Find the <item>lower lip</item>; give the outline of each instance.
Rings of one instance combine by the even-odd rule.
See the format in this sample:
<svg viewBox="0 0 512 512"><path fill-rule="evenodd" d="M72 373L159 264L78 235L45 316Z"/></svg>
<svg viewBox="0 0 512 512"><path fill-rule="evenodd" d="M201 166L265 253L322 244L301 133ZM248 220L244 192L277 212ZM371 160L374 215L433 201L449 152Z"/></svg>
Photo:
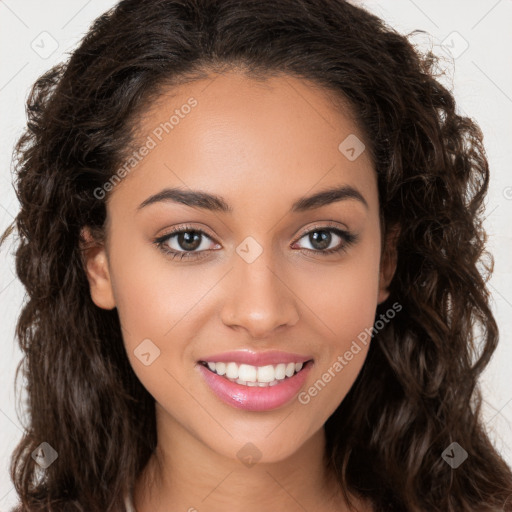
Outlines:
<svg viewBox="0 0 512 512"><path fill-rule="evenodd" d="M298 373L273 386L261 387L247 386L235 383L211 371L202 364L198 363L199 370L210 388L220 400L236 408L243 409L249 411L265 411L278 408L290 402L298 393L305 381L313 363L309 360Z"/></svg>

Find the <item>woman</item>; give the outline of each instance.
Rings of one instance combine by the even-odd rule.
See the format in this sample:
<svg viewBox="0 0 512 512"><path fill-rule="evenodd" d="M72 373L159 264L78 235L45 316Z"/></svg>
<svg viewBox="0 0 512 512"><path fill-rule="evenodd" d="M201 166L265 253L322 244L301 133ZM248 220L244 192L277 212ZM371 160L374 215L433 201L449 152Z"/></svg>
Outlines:
<svg viewBox="0 0 512 512"><path fill-rule="evenodd" d="M371 14L344 1L125 0L97 20L68 62L52 69L37 81L28 102L29 124L17 147L18 236L17 274L29 293L17 326L27 380L31 428L13 454L11 472L22 510L155 512L176 510L457 511L511 510L512 473L489 440L479 414L478 378L496 348L499 333L488 303L486 279L476 268L485 254L481 212L490 175L478 126L456 113L453 96L433 76L434 56L419 54L406 40ZM483 332L482 350L475 356L474 339Z"/></svg>

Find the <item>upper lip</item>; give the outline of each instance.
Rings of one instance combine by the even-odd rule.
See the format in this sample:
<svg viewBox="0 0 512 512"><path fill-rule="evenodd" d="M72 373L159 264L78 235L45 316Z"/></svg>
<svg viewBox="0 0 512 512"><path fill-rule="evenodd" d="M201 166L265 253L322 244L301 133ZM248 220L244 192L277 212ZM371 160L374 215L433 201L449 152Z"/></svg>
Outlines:
<svg viewBox="0 0 512 512"><path fill-rule="evenodd" d="M201 359L200 362L234 362L238 364L246 364L256 366L274 365L281 363L288 363L292 362L297 363L304 363L313 358L310 356L306 356L299 354L288 352L271 350L273 351L256 352L248 350L238 350L214 354Z"/></svg>

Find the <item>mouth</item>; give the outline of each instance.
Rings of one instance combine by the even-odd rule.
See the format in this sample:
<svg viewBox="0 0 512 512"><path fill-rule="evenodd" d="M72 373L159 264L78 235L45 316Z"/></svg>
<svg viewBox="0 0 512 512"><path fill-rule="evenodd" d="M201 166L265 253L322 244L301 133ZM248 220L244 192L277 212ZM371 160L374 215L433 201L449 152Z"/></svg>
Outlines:
<svg viewBox="0 0 512 512"><path fill-rule="evenodd" d="M296 362L280 363L273 365L257 366L246 364L239 364L235 362L215 362L199 361L200 364L216 375L220 376L233 383L249 387L272 387L280 384L300 373L308 363L313 363L312 359L303 362Z"/></svg>
<svg viewBox="0 0 512 512"><path fill-rule="evenodd" d="M267 411L282 407L290 403L298 394L314 364L314 359L309 359L302 362L289 361L271 365L255 366L244 363L240 364L233 361L198 361L197 367L207 386L219 400L233 407L250 411Z"/></svg>

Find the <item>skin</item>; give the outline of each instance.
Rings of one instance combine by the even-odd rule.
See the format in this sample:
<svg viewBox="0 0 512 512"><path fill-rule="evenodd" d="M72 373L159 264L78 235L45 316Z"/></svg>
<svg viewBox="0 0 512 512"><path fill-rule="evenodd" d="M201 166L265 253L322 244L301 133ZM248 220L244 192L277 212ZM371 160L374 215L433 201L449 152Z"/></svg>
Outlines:
<svg viewBox="0 0 512 512"><path fill-rule="evenodd" d="M134 487L134 500L137 512L202 511L245 510L316 511L348 511L323 463L324 424L348 392L363 365L369 343L306 406L295 399L281 408L263 412L242 411L220 401L205 383L195 364L213 353L242 349L261 351L275 349L309 355L315 362L303 390L307 390L350 346L360 333L373 325L377 304L386 299L397 259L391 257L381 258L381 236L376 173L367 150L351 162L337 147L351 133L364 140L348 109L336 108L332 94L308 82L285 75L258 82L234 71L177 87L161 96L147 113L140 127L143 139L193 96L198 103L112 191L107 204L106 245L98 243L87 250L86 267L92 299L98 307L119 310L127 356L138 378L156 400L158 448ZM184 223L207 233L198 250L212 249L207 257L188 260L172 259L153 243L155 238ZM167 187L198 189L224 197L234 213L212 212L164 200L138 209L143 200ZM363 195L368 206L355 199L346 199L303 213L288 212L296 199L338 185L351 185ZM328 223L358 235L357 241L339 253L323 256L305 233ZM133 353L143 339L149 339L160 349L160 356L146 367ZM248 235L255 239L264 252L249 264L235 250ZM262 458L250 468L241 463L236 453L249 442L256 446ZM168 242L174 250L185 251L175 237ZM367 503L356 499L358 510L371 510ZM333 234L329 249L344 242ZM87 228L83 236L95 244Z"/></svg>

